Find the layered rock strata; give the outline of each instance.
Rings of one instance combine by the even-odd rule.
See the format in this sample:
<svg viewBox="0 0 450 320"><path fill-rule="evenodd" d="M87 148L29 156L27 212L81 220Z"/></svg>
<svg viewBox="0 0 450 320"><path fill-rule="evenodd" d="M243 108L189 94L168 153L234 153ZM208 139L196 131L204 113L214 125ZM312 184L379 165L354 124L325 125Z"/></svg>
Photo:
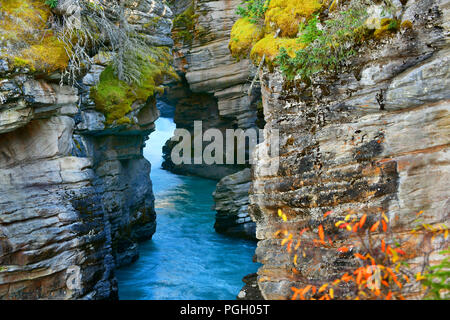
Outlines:
<svg viewBox="0 0 450 320"><path fill-rule="evenodd" d="M151 238L156 227L152 186L150 179L150 164L143 158L142 150L159 114L153 98L144 103L135 103L128 117L133 119L132 124L105 126L105 116L96 110L94 103L89 98L90 87L97 83L106 62L98 55L94 64L76 86L58 85L59 75L55 73L48 75L35 73L27 67L13 67L5 60L0 60L0 299L118 299L117 283L113 268L133 261L138 257L137 242ZM147 43L155 45L171 45L170 32L172 14L169 8L159 1L142 0L126 10L129 22L148 36ZM161 24L149 24L157 17Z"/></svg>
<svg viewBox="0 0 450 320"><path fill-rule="evenodd" d="M393 233L400 238L412 229L417 212L423 210L424 223L449 222L450 195L448 184L450 177L449 148L450 128L449 123L450 97L448 89L450 84L448 35L449 7L448 1L429 0L423 1L410 0L399 6L401 20L410 20L413 27L378 41L368 42L349 62L348 67L335 77L320 73L314 77L310 87L295 86L276 71L271 73L266 70L261 73L266 136L270 138L279 129L280 143L279 169L277 174L269 173L265 168L278 159L271 156L257 156L250 199L250 212L257 224L258 246L256 252L257 260L264 265L258 270L258 284L265 299L286 299L292 295L291 286L300 287L315 281L327 281L338 273L345 260L334 250L322 250L321 255L327 257L317 270L312 257L306 257L296 266L300 275L293 274L291 270L294 266L291 255L281 246L281 240L275 231L285 228L296 235L305 226L318 227L316 222L326 211L332 211L333 218L342 218L350 211L368 214L369 218L374 218L384 211L389 216ZM278 208L288 217L285 224L277 215ZM440 258L432 254L431 263Z"/></svg>

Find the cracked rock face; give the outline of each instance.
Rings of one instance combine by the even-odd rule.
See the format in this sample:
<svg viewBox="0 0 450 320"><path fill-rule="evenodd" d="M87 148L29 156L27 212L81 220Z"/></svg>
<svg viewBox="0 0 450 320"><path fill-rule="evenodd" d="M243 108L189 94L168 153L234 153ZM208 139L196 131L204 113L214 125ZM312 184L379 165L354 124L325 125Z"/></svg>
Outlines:
<svg viewBox="0 0 450 320"><path fill-rule="evenodd" d="M57 104L60 94L48 84L31 80L27 82L24 91L28 94L18 97L29 112L26 121L11 123L1 126L6 129L0 136L0 263L2 267L0 271L0 299L72 298L88 297L97 298L106 298L118 296L113 271L114 263L111 249L110 226L103 209L101 195L94 185L96 178L93 158L73 156L74 114L66 114L63 109L79 110L75 104ZM76 91L72 91L71 97L76 103L78 99ZM8 108L3 106L1 113L8 113ZM70 91L69 87L62 90Z"/></svg>
<svg viewBox="0 0 450 320"><path fill-rule="evenodd" d="M308 223L331 209L334 217L344 217L349 209L374 216L385 211L392 224L393 231L398 237L411 229L417 212L424 210L425 223L445 222L449 220L450 196L448 185L450 177L449 147L450 129L450 104L448 86L450 76L448 66L448 1L414 1L410 0L402 8L402 18L411 20L413 27L373 45L368 43L351 62L351 66L335 77L317 76L311 86L301 91L285 82L279 72L262 72L262 92L266 124L265 135L270 138L275 129L279 130L280 142L280 167L277 174L268 174L263 168L273 160L270 156L258 156L254 167L249 210L257 225L258 247L256 251L257 260L264 265L258 271L258 283L264 299L285 299L291 296L290 286L300 287L315 279L332 278L339 270L336 252L322 252L328 262L319 270L313 271L313 260L299 264L300 278L292 274L293 261L273 234L283 226L276 212L281 208L288 218L287 230L296 233ZM432 255L430 261L438 261L439 255Z"/></svg>
<svg viewBox="0 0 450 320"><path fill-rule="evenodd" d="M78 90L66 85L61 86L51 77L36 77L25 69L11 69L4 60L0 61L0 299L118 299L117 283L113 269L138 259L138 242L151 238L156 228L153 193L150 178L150 163L143 158L142 151L145 141L154 129L154 123L160 115L152 98L145 105L136 106L134 113L135 124L105 127L105 116L94 109L95 105L89 98L90 87L96 84L105 62L101 55L94 58L95 63L80 82ZM136 1L129 11L129 18L143 16L139 21L160 17L159 33L149 32L149 43L156 45L169 45L172 14L169 8L160 1Z"/></svg>

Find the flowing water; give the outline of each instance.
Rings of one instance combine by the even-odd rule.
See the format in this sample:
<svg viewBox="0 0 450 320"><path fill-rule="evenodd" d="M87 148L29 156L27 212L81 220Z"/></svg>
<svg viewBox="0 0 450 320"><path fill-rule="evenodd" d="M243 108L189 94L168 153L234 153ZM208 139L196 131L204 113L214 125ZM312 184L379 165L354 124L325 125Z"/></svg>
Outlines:
<svg viewBox="0 0 450 320"><path fill-rule="evenodd" d="M152 133L143 154L152 164L151 177L156 200L155 204L157 215L157 230L151 241L140 244L140 258L133 264L117 270L120 299L175 299L210 300L235 299L243 285L241 280L244 276L257 270L258 265L251 261L256 246L255 242L230 238L217 234L214 229L215 213L212 209L213 200L211 195L215 188L215 181L194 177L187 177L176 175L161 169L162 157L162 147L166 141L172 137L175 126L171 118L159 118L156 123L156 131Z"/></svg>

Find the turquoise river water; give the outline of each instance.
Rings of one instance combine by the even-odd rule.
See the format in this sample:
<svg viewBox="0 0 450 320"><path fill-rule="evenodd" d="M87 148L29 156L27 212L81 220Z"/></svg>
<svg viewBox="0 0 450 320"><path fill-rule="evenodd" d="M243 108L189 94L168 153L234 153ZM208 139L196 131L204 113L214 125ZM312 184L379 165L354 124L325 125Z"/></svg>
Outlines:
<svg viewBox="0 0 450 320"><path fill-rule="evenodd" d="M216 233L214 229L215 213L212 209L213 204L212 193L215 188L215 181L194 177L179 176L161 169L162 157L162 147L166 141L172 137L175 126L171 118L159 118L156 123L156 131L152 133L143 154L152 164L151 178L153 183L157 216L157 229L152 240L140 244L140 258L133 264L117 270L116 274L118 279L120 299L157 300L175 299L184 300L212 300L235 299L243 285L242 279L245 275L255 272L259 266L251 261L256 247L255 242L230 238Z"/></svg>

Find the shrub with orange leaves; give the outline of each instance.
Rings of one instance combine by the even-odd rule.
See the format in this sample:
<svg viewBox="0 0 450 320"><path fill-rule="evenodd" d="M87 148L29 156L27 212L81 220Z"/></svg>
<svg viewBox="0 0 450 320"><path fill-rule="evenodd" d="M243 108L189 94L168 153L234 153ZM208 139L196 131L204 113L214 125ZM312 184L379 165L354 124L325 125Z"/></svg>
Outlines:
<svg viewBox="0 0 450 320"><path fill-rule="evenodd" d="M422 298L429 295L430 287L429 275L432 270L429 260L430 255L436 251L448 248L448 227L443 223L432 225L422 223L419 217L423 212L417 213L416 226L407 236L397 237L391 229L389 219L384 212L374 215L349 213L344 219L333 218L332 211L327 211L319 221L315 221L296 234L280 229L275 236L282 235L281 245L292 255L293 269L292 267L293 278L304 285L297 287L293 286L291 299L314 300L349 299L365 299L402 300L406 298ZM329 264L332 260L340 267L326 273L319 271ZM279 210L278 214L286 223L286 216ZM431 240L433 245L424 246L425 239ZM445 291L448 286L439 286ZM448 292L441 292L444 297ZM444 279L445 284L449 279Z"/></svg>

